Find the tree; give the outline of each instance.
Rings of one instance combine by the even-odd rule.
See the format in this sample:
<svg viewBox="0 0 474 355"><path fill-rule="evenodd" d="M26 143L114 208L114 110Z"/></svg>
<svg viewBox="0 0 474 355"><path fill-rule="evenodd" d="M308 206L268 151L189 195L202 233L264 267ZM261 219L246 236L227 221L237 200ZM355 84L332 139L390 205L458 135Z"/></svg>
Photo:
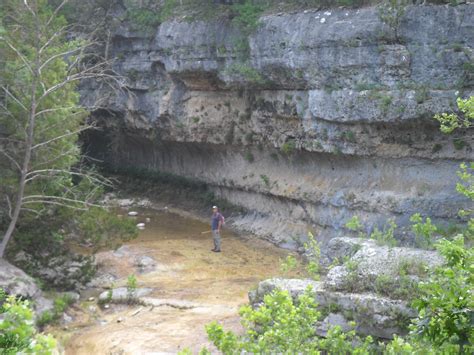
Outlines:
<svg viewBox="0 0 474 355"><path fill-rule="evenodd" d="M73 26L67 24L60 12L69 0L63 0L56 8L51 8L46 0L26 0L22 1L6 0L0 4L2 19L0 26L0 51L1 55L0 72L0 190L7 212L2 217L8 224L0 245L0 258L4 256L6 248L11 239L22 213L29 213L39 216L48 211L48 206L61 206L84 211L93 205L99 189L108 182L97 174L86 171L82 168L78 139L79 133L92 127L84 121L88 113L80 107L77 86L81 81L105 79L108 84L119 81L108 69L108 62L91 50L98 44L89 40ZM96 101L89 106L96 107L101 103Z"/></svg>

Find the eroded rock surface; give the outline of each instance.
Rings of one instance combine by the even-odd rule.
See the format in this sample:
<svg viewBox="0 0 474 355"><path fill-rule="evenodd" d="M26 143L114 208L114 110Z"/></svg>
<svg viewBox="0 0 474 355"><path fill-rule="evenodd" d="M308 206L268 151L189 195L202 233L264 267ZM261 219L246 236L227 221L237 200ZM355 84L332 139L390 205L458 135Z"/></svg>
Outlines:
<svg viewBox="0 0 474 355"><path fill-rule="evenodd" d="M38 287L33 279L20 269L12 265L5 260L0 258L0 287L5 290L8 294L15 295L25 298L29 299L33 299L41 295L41 291Z"/></svg>
<svg viewBox="0 0 474 355"><path fill-rule="evenodd" d="M50 300L45 298L33 278L26 274L25 272L3 259L0 259L0 288L6 291L7 294L23 298L32 301L38 315L39 314L45 311L53 308L53 302Z"/></svg>
<svg viewBox="0 0 474 355"><path fill-rule="evenodd" d="M325 280L325 287L332 290L341 291L353 289L363 290L382 277L397 278L401 275L419 278L427 273L426 269L432 269L443 264L443 259L437 252L418 249L397 247L379 246L373 240L349 238L345 238L335 238L329 242L329 253L325 253L333 262L337 260L343 265L337 265L331 268L328 273ZM351 261L344 263L345 259ZM339 250L333 247L338 246Z"/></svg>
<svg viewBox="0 0 474 355"><path fill-rule="evenodd" d="M130 289L126 287L119 287L111 290L102 292L99 297L99 301L104 302L124 302L138 300L142 297L148 295L153 290L149 288L142 288Z"/></svg>
<svg viewBox="0 0 474 355"><path fill-rule="evenodd" d="M388 339L392 338L394 334L405 334L410 320L418 314L410 307L410 298L416 297L416 284L427 276L426 272L427 268L432 269L442 264L443 260L436 252L416 249L380 246L371 240L342 237L331 240L326 251L325 257L332 261L345 260L342 265L332 267L322 281L315 281L307 279L271 279L260 282L256 290L249 292L250 303L257 306L263 302L264 296L276 289L288 291L295 300L309 288L325 317L316 325L318 333L324 336L330 327L339 325L344 329L349 329L351 320L356 322L356 331L362 334Z"/></svg>
<svg viewBox="0 0 474 355"><path fill-rule="evenodd" d="M356 214L368 225L379 225L392 216L401 227L408 225L408 217L416 212L432 216L437 223L456 218L458 208L470 202L456 195L454 188L459 161L472 159L473 138L461 132L454 136L443 136L432 118L435 113L454 110L457 95L466 96L472 93L473 82L474 4L455 6L408 6L397 32L382 21L375 7L269 15L261 18L261 26L249 37L250 51L248 60L242 60L238 47L239 31L227 20L190 22L177 20L165 22L149 35L132 31L124 22L113 35L110 53L116 60L114 69L128 78L125 84L130 91L108 101L105 110L96 111L92 116L104 130L91 132L86 140L91 154L116 167L168 172L206 182L216 194L246 208L250 213L232 221L235 227L262 235L283 246L297 247L299 243L288 236L303 237L311 226L322 240L337 235L347 219ZM92 84L83 88L83 101L104 94Z"/></svg>

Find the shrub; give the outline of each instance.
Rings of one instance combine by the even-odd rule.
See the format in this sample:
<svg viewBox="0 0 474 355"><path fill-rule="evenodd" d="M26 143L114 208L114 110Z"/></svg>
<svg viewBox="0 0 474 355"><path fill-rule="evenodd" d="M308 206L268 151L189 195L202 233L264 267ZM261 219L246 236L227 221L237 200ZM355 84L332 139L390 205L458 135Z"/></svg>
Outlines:
<svg viewBox="0 0 474 355"><path fill-rule="evenodd" d="M290 255L288 255L284 261L281 261L280 266L280 270L285 274L296 269L298 265L298 261L297 260L294 256Z"/></svg>
<svg viewBox="0 0 474 355"><path fill-rule="evenodd" d="M393 220L389 220L382 230L379 230L376 226L373 231L370 235L370 239L371 239L375 240L378 245L386 245L392 247L394 247L398 245L398 241L395 239L394 234L395 230L397 226Z"/></svg>
<svg viewBox="0 0 474 355"><path fill-rule="evenodd" d="M65 295L55 298L52 311L45 311L37 318L36 323L38 327L42 328L47 325L57 322L60 318L62 314L66 311L68 307L74 303L74 299L66 294Z"/></svg>
<svg viewBox="0 0 474 355"><path fill-rule="evenodd" d="M414 334L418 334L421 338L437 346L449 344L454 344L459 347L460 352L471 353L474 349L474 329L472 325L472 319L474 307L474 299L471 294L474 287L474 249L465 247L463 235L457 235L452 242L443 238L436 244L436 248L445 259L446 264L436 269L428 281L420 284L421 295L414 303L415 308L419 311L419 316L414 325Z"/></svg>
<svg viewBox="0 0 474 355"><path fill-rule="evenodd" d="M266 83L263 77L256 69L252 67L250 63L246 62L241 63L234 63L229 66L226 70L226 74L231 75L236 75L240 77L248 83L251 84L260 85Z"/></svg>
<svg viewBox="0 0 474 355"><path fill-rule="evenodd" d="M0 323L0 353L5 354L30 353L39 354L53 354L56 347L56 342L54 338L48 335L39 334L34 327L33 316L33 312L28 301L17 300L14 296L9 296L4 302L1 315L3 319Z"/></svg>
<svg viewBox="0 0 474 355"><path fill-rule="evenodd" d="M79 225L79 229L84 239L92 243L95 251L99 250L100 248L107 247L117 248L122 243L130 240L138 236L138 232L135 223L132 219L119 218L114 214L102 208L92 207L80 217Z"/></svg>
<svg viewBox="0 0 474 355"><path fill-rule="evenodd" d="M296 144L295 140L291 139L284 143L280 148L281 152L287 155L288 155L294 152L296 148Z"/></svg>
<svg viewBox="0 0 474 355"><path fill-rule="evenodd" d="M137 280L135 275L133 274L132 274L128 276L126 285L127 291L127 295L129 299L132 299L134 297L136 289L137 289Z"/></svg>
<svg viewBox="0 0 474 355"><path fill-rule="evenodd" d="M350 230L354 232L358 232L360 237L361 236L364 237L364 234L362 233L363 227L358 216L353 216L345 223L345 227Z"/></svg>
<svg viewBox="0 0 474 355"><path fill-rule="evenodd" d="M309 260L306 266L306 270L310 277L315 280L319 280L320 276L320 256L321 252L319 243L315 240L314 235L310 232L308 232L308 241L303 245L309 255Z"/></svg>
<svg viewBox="0 0 474 355"><path fill-rule="evenodd" d="M260 177L263 182L264 183L266 187L270 187L270 180L268 176L267 175L261 174Z"/></svg>
<svg viewBox="0 0 474 355"><path fill-rule="evenodd" d="M240 313L245 331L245 335L239 336L230 331L225 331L222 326L214 322L205 327L209 338L219 350L225 354L238 353L317 353L321 351L328 353L341 354L349 353L360 354L367 353L372 343L372 338L368 337L364 340L357 337L354 331L343 332L339 326L331 328L325 338L319 338L316 334L315 324L321 315L318 309L310 288L294 302L287 291L276 290L264 297L263 306L253 310L249 305L241 308Z"/></svg>
<svg viewBox="0 0 474 355"><path fill-rule="evenodd" d="M358 217L354 215L347 223L346 221L345 227L351 231L358 232L358 236L362 238L369 238L375 240L378 245L386 245L391 247L398 246L398 241L394 238L394 233L397 227L397 226L393 220L389 220L382 230L377 227L376 226L369 236L363 232L363 227Z"/></svg>
<svg viewBox="0 0 474 355"><path fill-rule="evenodd" d="M464 149L467 145L467 144L464 140L459 138L456 138L452 140L453 144L453 145L456 150L460 150Z"/></svg>
<svg viewBox="0 0 474 355"><path fill-rule="evenodd" d="M248 36L254 32L258 27L259 23L259 19L264 9L263 7L257 4L250 0L246 0L242 3L237 3L233 5L233 9L236 15L233 20L233 23L235 23L243 33L246 36Z"/></svg>
<svg viewBox="0 0 474 355"><path fill-rule="evenodd" d="M433 225L430 218L428 217L424 220L418 212L410 217L410 221L413 223L412 230L415 235L415 245L420 248L427 249L431 249L433 246L433 241L434 235L437 231L437 226Z"/></svg>
<svg viewBox="0 0 474 355"><path fill-rule="evenodd" d="M435 119L440 123L440 130L444 133L451 133L455 130L459 128L468 128L473 126L474 116L474 96L471 96L467 99L458 98L457 103L460 113L459 115L454 113L443 113L435 115Z"/></svg>

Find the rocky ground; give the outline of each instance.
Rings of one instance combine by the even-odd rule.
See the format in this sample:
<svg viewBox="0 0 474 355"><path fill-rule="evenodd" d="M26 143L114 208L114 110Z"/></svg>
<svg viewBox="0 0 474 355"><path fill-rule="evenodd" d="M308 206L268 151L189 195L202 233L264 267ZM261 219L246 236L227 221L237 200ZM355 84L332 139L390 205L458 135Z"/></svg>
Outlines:
<svg viewBox="0 0 474 355"><path fill-rule="evenodd" d="M315 281L308 279L270 279L259 283L257 289L249 293L250 303L256 306L262 302L264 296L277 288L288 291L295 300L310 287L324 317L318 325L318 333L324 335L329 326L340 325L344 329L352 329L348 323L355 320L357 333L390 340L394 334L406 334L410 319L416 316L416 312L410 308L410 300L416 297L416 285L427 275L427 271L442 264L443 260L436 252L416 249L380 246L372 240L345 237L332 239L322 260L332 264L323 281Z"/></svg>
<svg viewBox="0 0 474 355"><path fill-rule="evenodd" d="M59 338L65 347L66 354L117 353L169 352L175 353L186 346L197 352L202 346L210 346L203 327L216 319L235 331L240 331L238 308L247 302L247 291L260 281L279 274L280 260L286 256L286 251L277 248L269 243L253 238L239 237L227 229L223 235L223 252L219 254L211 253L212 243L209 234L201 234L209 228L207 223L181 216L170 211L149 209L149 204L141 200L135 205L132 200L120 199L116 203L128 207L123 214L124 218L135 218L138 224L143 221L145 227L138 238L114 251L101 251L96 256L98 274L81 294L81 301L67 312L67 322L48 329ZM132 274L136 275L137 287L131 290L127 283L127 277ZM128 211L137 212L137 216L127 217Z"/></svg>

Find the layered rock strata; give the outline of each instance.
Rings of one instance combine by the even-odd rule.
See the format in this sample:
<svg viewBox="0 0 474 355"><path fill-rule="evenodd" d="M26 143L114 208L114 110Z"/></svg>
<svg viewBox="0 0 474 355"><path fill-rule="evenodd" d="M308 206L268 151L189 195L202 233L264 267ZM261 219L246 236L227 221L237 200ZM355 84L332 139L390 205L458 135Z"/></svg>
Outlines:
<svg viewBox="0 0 474 355"><path fill-rule="evenodd" d="M406 226L410 215L418 211L442 223L457 217L457 209L469 203L455 193L456 169L461 161L472 159L473 134L459 132L453 136L442 135L432 117L436 113L456 109L456 97L472 95L473 82L474 5L467 4L458 6L415 6L407 8L398 28L393 28L382 21L377 8L347 9L268 15L261 18L259 28L247 39L251 50L247 56L239 50L239 43L246 40L230 20L188 22L182 19L165 22L148 35L132 31L126 22L114 32L110 52L115 58L115 70L124 76L124 92L107 100L104 109L93 112L93 118L102 129L85 137L88 153L118 167L166 172L206 182L218 195L246 208L249 213L234 220L235 226L267 237L284 246L297 247L299 238L312 228L322 241L337 235L349 217L356 214L368 225L380 225L392 217L399 225ZM108 95L104 88L89 84L83 88L83 102L98 95Z"/></svg>

